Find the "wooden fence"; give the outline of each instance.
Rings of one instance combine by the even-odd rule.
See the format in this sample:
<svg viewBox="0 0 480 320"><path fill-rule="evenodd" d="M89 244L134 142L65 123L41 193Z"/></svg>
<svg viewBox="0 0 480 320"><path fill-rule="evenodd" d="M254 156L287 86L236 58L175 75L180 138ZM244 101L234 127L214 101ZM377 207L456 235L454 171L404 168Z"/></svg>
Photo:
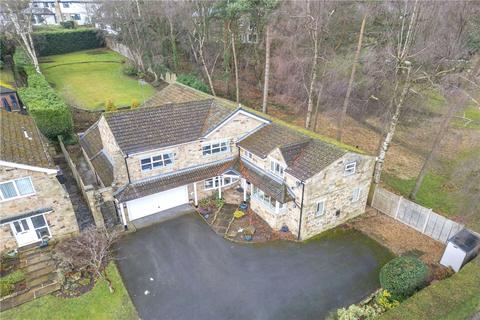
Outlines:
<svg viewBox="0 0 480 320"><path fill-rule="evenodd" d="M426 208L400 196L386 190L377 186L372 201L372 207L382 212L432 238L445 244L448 239L459 231L465 226L444 217L432 211L432 209Z"/></svg>

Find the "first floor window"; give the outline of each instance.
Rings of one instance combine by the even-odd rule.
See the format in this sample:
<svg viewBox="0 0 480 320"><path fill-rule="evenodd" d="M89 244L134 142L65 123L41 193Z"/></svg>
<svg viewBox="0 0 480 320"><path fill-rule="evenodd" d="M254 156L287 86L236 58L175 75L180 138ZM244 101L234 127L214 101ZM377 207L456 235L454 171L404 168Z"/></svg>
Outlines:
<svg viewBox="0 0 480 320"><path fill-rule="evenodd" d="M173 153L166 153L158 155L149 157L141 159L141 170L144 171L149 171L153 169L169 166L173 164Z"/></svg>
<svg viewBox="0 0 480 320"><path fill-rule="evenodd" d="M271 168L270 166L270 171L276 175L280 177L283 177L284 175L284 167L278 162L274 160L271 160L270 162Z"/></svg>
<svg viewBox="0 0 480 320"><path fill-rule="evenodd" d="M221 142L211 143L203 145L202 148L202 154L205 156L214 154L221 153L229 151L229 142L227 141L223 141Z"/></svg>
<svg viewBox="0 0 480 320"><path fill-rule="evenodd" d="M318 216L322 216L325 212L325 200L320 200L322 201L317 202L316 207L316 211L315 215Z"/></svg>
<svg viewBox="0 0 480 320"><path fill-rule="evenodd" d="M253 154L250 152L245 150L245 157L249 159L253 159Z"/></svg>
<svg viewBox="0 0 480 320"><path fill-rule="evenodd" d="M27 178L23 178L10 181L2 183L0 183L0 200L5 200L13 198L35 194L35 191L31 180L28 176Z"/></svg>
<svg viewBox="0 0 480 320"><path fill-rule="evenodd" d="M346 176L354 174L356 171L356 162L350 162L345 165L344 171L344 175Z"/></svg>
<svg viewBox="0 0 480 320"><path fill-rule="evenodd" d="M352 194L352 198L351 201L353 202L357 202L360 198L361 192L361 188L359 187L355 187L353 190Z"/></svg>

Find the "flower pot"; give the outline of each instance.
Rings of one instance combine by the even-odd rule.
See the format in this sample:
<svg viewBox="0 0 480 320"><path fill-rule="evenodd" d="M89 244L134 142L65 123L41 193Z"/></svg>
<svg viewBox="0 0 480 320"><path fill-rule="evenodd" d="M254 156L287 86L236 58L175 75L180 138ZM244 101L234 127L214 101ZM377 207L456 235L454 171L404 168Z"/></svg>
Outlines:
<svg viewBox="0 0 480 320"><path fill-rule="evenodd" d="M249 234L244 234L243 237L245 241L251 241L253 239L253 235Z"/></svg>

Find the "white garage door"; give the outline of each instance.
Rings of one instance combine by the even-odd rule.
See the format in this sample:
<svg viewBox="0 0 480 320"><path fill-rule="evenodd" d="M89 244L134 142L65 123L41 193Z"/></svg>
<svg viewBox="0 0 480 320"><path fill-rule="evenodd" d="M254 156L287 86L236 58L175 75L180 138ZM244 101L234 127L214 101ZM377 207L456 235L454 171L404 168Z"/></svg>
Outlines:
<svg viewBox="0 0 480 320"><path fill-rule="evenodd" d="M177 206L188 203L188 195L187 186L183 186L148 196L130 201L127 202L128 215L130 221L156 213Z"/></svg>

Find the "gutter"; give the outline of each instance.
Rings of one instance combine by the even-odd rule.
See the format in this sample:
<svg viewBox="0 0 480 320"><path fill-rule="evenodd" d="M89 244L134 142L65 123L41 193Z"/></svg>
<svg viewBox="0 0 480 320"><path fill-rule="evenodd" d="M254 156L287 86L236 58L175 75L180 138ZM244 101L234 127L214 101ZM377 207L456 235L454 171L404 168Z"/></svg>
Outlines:
<svg viewBox="0 0 480 320"><path fill-rule="evenodd" d="M297 240L300 240L301 235L302 217L303 213L304 197L305 185L304 181L301 180L300 182L302 185L302 192L300 208L300 213L299 222L298 231Z"/></svg>

